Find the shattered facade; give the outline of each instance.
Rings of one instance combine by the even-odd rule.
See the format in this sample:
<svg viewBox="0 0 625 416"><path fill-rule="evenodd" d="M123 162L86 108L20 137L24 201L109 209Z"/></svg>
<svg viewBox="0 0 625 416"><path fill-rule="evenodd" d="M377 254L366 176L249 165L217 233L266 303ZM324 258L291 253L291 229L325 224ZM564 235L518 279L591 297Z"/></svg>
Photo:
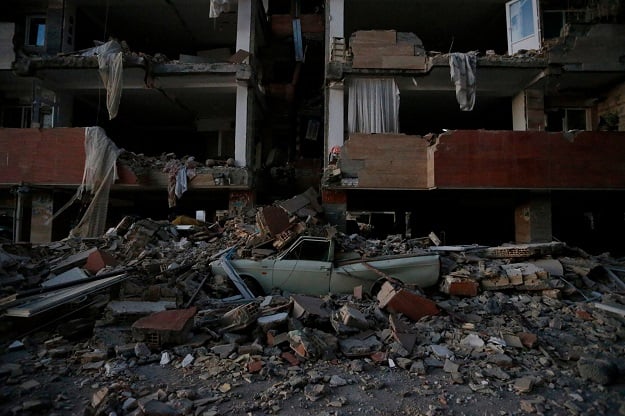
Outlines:
<svg viewBox="0 0 625 416"><path fill-rule="evenodd" d="M211 219L226 211L233 214L314 188L319 192L328 218L345 230L360 213L393 213L393 222L375 221L380 233L426 234L432 230L454 245L482 232L479 243L496 244L502 241L539 242L557 238L599 250L613 249L618 231L625 229L621 194L625 179L622 163L624 41L623 6L614 1L484 1L472 5L451 1L446 19L440 16L445 7L433 1L359 5L350 0L305 2L270 0L168 2L145 10L139 2L114 3L106 7L82 0L6 3L0 28L1 67L0 71L2 160L0 168L1 209L15 241L51 241L66 235L86 208L76 208L50 220L69 199L80 182L70 172L85 165L82 156L68 157L66 146L76 148L82 129L98 125L123 152L118 159L118 177L111 188L108 221L111 227L126 215L163 217L202 212ZM59 143L40 143L44 137L59 137Z"/></svg>
<svg viewBox="0 0 625 416"><path fill-rule="evenodd" d="M31 0L3 2L0 9L0 259L0 413L23 414L217 415L222 414L625 414L623 400L625 320L625 267L622 237L625 227L625 7L616 0L478 0L474 1L342 0L171 0L159 3L134 0Z"/></svg>

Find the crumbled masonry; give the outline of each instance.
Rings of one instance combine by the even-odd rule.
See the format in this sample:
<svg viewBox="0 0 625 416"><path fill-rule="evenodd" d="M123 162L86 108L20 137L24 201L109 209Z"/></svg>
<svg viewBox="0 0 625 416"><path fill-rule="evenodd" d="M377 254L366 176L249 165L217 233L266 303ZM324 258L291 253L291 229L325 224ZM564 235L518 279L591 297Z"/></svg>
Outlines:
<svg viewBox="0 0 625 416"><path fill-rule="evenodd" d="M340 234L291 200L218 223L206 223L178 228L173 222L127 218L100 238L73 238L42 245L3 244L0 251L2 354L0 361L2 412L17 414L35 414L40 408L60 415L77 410L95 415L277 414L295 398L309 406L322 402L331 409L350 409L347 391L382 392L388 370L416 386L410 393L415 401L433 394L453 400L448 389L463 389L466 402L513 396L525 413L584 414L595 408L602 414L620 406L619 392L625 370L625 297L622 289L625 261L603 254L596 257L562 243L488 246L435 246L429 238L405 239L399 235L380 240ZM376 295L354 291L353 295L310 296L274 290L272 294L246 301L227 276L212 275L207 264L234 246L238 257L260 258L276 252L275 237L294 224L298 234L334 235L342 250L355 252L362 256L436 251L443 258L440 285L425 291L386 281ZM43 326L36 329L30 318L5 316L29 298L54 289L59 276L72 272L61 285L75 288L100 276L127 275L115 288L99 290L40 315ZM81 398L54 392L62 380L74 380L87 395ZM249 383L261 386L252 397L239 394ZM548 391L569 391L564 401L549 399ZM446 414L446 399L438 403L435 414ZM602 392L601 401L584 400L585 395ZM283 211L286 223L277 210L296 205L292 212ZM145 376L158 372L169 376Z"/></svg>

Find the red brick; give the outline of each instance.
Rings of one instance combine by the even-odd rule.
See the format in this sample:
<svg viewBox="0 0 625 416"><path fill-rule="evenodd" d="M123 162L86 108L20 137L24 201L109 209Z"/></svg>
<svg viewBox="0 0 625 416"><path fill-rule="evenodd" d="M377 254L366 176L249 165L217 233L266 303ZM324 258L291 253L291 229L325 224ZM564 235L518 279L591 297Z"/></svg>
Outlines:
<svg viewBox="0 0 625 416"><path fill-rule="evenodd" d="M592 315L588 312L584 310L576 310L576 316L581 319L586 321L590 321L594 319Z"/></svg>
<svg viewBox="0 0 625 416"><path fill-rule="evenodd" d="M259 360L256 360L248 362L247 367L249 372L252 373L257 373L261 371L264 365L265 364L261 361Z"/></svg>
<svg viewBox="0 0 625 416"><path fill-rule="evenodd" d="M194 316L197 311L197 307L194 306L188 309L183 309L169 310L158 312L138 320L132 325L133 328L160 331L180 331L184 330L187 324Z"/></svg>
<svg viewBox="0 0 625 416"><path fill-rule="evenodd" d="M378 363L386 362L387 360L387 354L384 352L379 351L374 353L369 357L375 362Z"/></svg>
<svg viewBox="0 0 625 416"><path fill-rule="evenodd" d="M296 345L291 344L291 348L295 351L297 355L303 358L309 357L308 356L308 352L305 347L304 344L301 343Z"/></svg>
<svg viewBox="0 0 625 416"><path fill-rule="evenodd" d="M271 330L267 332L267 344L270 346L275 346L288 341L288 337L287 333L282 333L278 334L275 330Z"/></svg>
<svg viewBox="0 0 625 416"><path fill-rule="evenodd" d="M322 190L322 202L325 204L347 204L347 196L346 192L342 191L326 190Z"/></svg>
<svg viewBox="0 0 625 416"><path fill-rule="evenodd" d="M377 296L380 307L392 312L402 313L409 318L416 321L425 316L436 315L440 312L435 302L402 288L396 289L389 282L385 282L382 287Z"/></svg>
<svg viewBox="0 0 625 416"><path fill-rule="evenodd" d="M478 295L479 287L479 282L472 280L463 280L461 281L451 282L449 285L449 295L456 296L462 296L473 297Z"/></svg>
<svg viewBox="0 0 625 416"><path fill-rule="evenodd" d="M90 254L87 259L87 262L84 268L91 273L95 274L106 266L115 266L119 263L113 256L106 252L98 249Z"/></svg>
<svg viewBox="0 0 625 416"><path fill-rule="evenodd" d="M523 345L528 348L533 348L536 344L538 340L537 336L535 334L531 333L526 333L522 332L517 334Z"/></svg>
<svg viewBox="0 0 625 416"><path fill-rule="evenodd" d="M281 358L288 362L291 366L299 366L300 362L295 355L289 352L284 352L281 354Z"/></svg>
<svg viewBox="0 0 625 416"><path fill-rule="evenodd" d="M448 187L455 188L487 187L504 188L563 188L567 187L580 188L621 188L625 186L625 166L622 162L625 158L625 132L600 132L588 131L577 134L574 140L567 140L561 132L472 130L457 130L439 136L434 154L435 186L442 188Z"/></svg>
<svg viewBox="0 0 625 416"><path fill-rule="evenodd" d="M67 184L78 185L82 182L85 158L85 128L25 129L8 129L0 128L0 151L3 161L0 165L0 183L7 184L18 184L22 182L41 184Z"/></svg>

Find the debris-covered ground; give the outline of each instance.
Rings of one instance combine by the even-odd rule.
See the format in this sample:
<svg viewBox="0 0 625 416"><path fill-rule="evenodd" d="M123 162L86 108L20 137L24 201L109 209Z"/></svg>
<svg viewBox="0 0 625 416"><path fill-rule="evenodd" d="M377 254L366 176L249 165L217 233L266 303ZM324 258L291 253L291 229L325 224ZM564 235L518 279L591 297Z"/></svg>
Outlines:
<svg viewBox="0 0 625 416"><path fill-rule="evenodd" d="M435 415L576 414L625 415L625 261L605 255L592 256L561 243L492 246L435 246L436 238L368 240L360 235L344 235L317 220L314 198L301 195L278 206L285 215L263 209L218 223L206 223L182 216L172 222L127 218L100 238L65 240L42 245L4 244L0 250L1 301L0 414L175 415L278 414L353 415ZM340 247L366 257L428 251L441 256L441 275L437 286L422 290L386 281L377 293L329 294L321 297L275 290L270 294L246 300L230 277L212 274L208 264L236 246L236 255L257 259L281 251L300 233L334 237Z"/></svg>

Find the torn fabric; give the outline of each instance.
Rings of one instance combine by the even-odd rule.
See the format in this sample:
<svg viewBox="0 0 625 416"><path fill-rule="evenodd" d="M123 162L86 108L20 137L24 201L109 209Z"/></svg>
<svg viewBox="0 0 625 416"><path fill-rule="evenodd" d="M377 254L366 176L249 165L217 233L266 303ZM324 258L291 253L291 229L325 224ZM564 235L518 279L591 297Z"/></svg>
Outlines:
<svg viewBox="0 0 625 416"><path fill-rule="evenodd" d="M399 133L399 107L400 93L394 78L356 78L349 80L348 113L348 124L349 132L372 133Z"/></svg>
<svg viewBox="0 0 625 416"><path fill-rule="evenodd" d="M83 237L97 237L102 235L105 230L109 199L110 188L117 177L116 163L118 156L124 151L116 146L101 127L86 127L85 132L85 163L82 183L73 197L47 221L50 222L73 204L76 200L81 199L87 194L92 196L90 203L78 224L70 232L70 236Z"/></svg>
<svg viewBox="0 0 625 416"><path fill-rule="evenodd" d="M187 191L187 170L185 166L181 167L176 176L175 194L177 198L181 198L182 194Z"/></svg>
<svg viewBox="0 0 625 416"><path fill-rule="evenodd" d="M180 161L175 159L168 161L162 171L168 174L168 207L171 208L175 207L177 203L177 199L181 198L188 188L188 180L192 179L197 175L196 170L197 162L195 162L194 157L189 157L184 164Z"/></svg>
<svg viewBox="0 0 625 416"><path fill-rule="evenodd" d="M109 119L115 118L117 114L121 97L122 88L123 62L122 46L117 42L112 40L110 41L91 49L81 55L86 56L91 56L96 55L98 59L99 69L100 76L107 91L107 108L109 115Z"/></svg>
<svg viewBox="0 0 625 416"><path fill-rule="evenodd" d="M474 107L476 96L476 74L477 52L469 52L467 53L450 53L449 57L450 73L452 82L454 82L456 91L456 97L461 110L464 111L471 111Z"/></svg>

